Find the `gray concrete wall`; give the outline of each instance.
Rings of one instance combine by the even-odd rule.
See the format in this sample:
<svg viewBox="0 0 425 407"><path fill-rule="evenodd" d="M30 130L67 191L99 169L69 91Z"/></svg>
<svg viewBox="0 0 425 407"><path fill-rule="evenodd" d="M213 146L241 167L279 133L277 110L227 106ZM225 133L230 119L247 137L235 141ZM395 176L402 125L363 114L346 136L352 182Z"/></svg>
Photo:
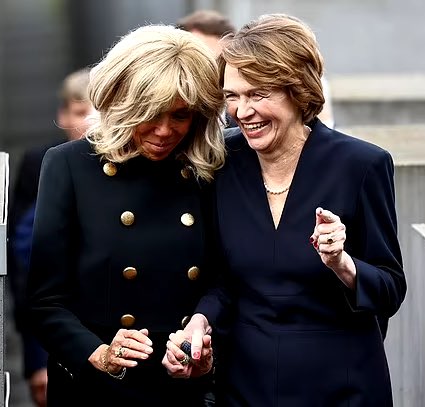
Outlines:
<svg viewBox="0 0 425 407"><path fill-rule="evenodd" d="M406 276L408 284L408 295L400 310L391 320L389 334L386 340L386 348L392 380L394 399L394 405L398 407L423 407L425 398L425 317L424 308L425 276L424 272L425 258L425 224L412 224L408 232L409 247L404 249L406 264Z"/></svg>
<svg viewBox="0 0 425 407"><path fill-rule="evenodd" d="M421 0L369 0L365 1L345 0L265 0L261 1L253 0L234 0L224 6L225 10L234 20L239 25L260 14L274 12L281 12L291 14L303 19L314 29L326 61L326 70L329 75L340 74L364 73L425 72L425 55L422 51L425 34L425 26L422 19L425 14L425 2Z"/></svg>
<svg viewBox="0 0 425 407"><path fill-rule="evenodd" d="M337 75L328 79L331 92L331 101L337 125L342 126L377 125L387 126L392 125L408 125L425 123L425 72L421 74L411 74L403 73L399 74Z"/></svg>
<svg viewBox="0 0 425 407"><path fill-rule="evenodd" d="M425 26L422 19L425 14L425 2L421 0L370 0L366 1L346 0L235 0L230 1L218 0L153 0L149 1L129 0L105 0L104 2L114 4L116 8L115 19L107 24L116 27L130 27L145 22L172 22L193 9L202 8L216 9L226 14L239 26L263 13L281 12L295 15L305 20L315 31L325 59L327 75L370 73L418 73L425 72L425 53L421 52L425 35Z"/></svg>
<svg viewBox="0 0 425 407"><path fill-rule="evenodd" d="M388 334L385 343L393 386L394 406L399 407L423 407L425 398L425 281L425 239L421 237L417 227L413 229L412 224L425 223L425 124L406 126L371 126L344 128L343 131L376 144L386 149L392 154L395 164L395 176L396 202L398 221L398 231L408 288L406 298L398 313L390 319Z"/></svg>

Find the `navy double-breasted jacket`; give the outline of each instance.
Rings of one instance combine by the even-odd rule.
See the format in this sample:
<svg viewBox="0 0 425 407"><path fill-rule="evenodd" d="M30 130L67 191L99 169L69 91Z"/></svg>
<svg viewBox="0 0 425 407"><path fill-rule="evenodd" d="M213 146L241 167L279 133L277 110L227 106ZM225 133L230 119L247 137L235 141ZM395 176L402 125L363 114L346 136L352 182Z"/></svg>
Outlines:
<svg viewBox="0 0 425 407"><path fill-rule="evenodd" d="M46 154L42 166L36 211L28 291L30 313L35 332L49 354L49 385L57 386L59 394L62 390L63 406L73 390L61 376L83 381L98 402L103 396L108 405L128 400L124 397L108 397L108 389L121 386L129 401L152 403L149 394L161 404L161 397L171 397L169 388L157 393L155 382L159 385L166 380L167 374L161 363L169 333L181 328L181 319L191 314L205 287L207 272L206 194L187 166L173 157L156 162L140 157L115 165L102 161L93 152L88 140L78 140L52 148ZM154 355L147 361L140 361L137 368L128 370L126 377L120 382L93 368L86 360L101 343L108 343L120 328L136 329L147 328L153 341ZM146 368L146 375L137 377L136 372Z"/></svg>
<svg viewBox="0 0 425 407"><path fill-rule="evenodd" d="M392 160L390 154L379 147L327 128L320 121L316 121L301 153L278 227L274 225L262 179L258 158L238 130L230 130L227 139L229 153L226 164L216 178L216 199L218 232L226 265L222 286L205 295L196 310L204 313L216 329L231 317L228 334L219 353L217 382L223 406L302 407L361 407L392 406L389 373L377 316L388 318L398 310L405 296L406 286L397 234ZM353 257L357 271L355 291L348 290L334 272L325 266L309 240L315 225L315 210L318 206L328 209L340 216L346 227L345 250Z"/></svg>

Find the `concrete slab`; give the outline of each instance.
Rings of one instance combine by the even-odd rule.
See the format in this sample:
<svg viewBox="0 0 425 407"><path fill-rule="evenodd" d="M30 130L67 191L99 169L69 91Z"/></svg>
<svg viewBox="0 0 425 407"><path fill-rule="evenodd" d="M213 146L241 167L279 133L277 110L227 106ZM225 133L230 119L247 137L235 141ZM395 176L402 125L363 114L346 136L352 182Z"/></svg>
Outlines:
<svg viewBox="0 0 425 407"><path fill-rule="evenodd" d="M392 155L396 166L425 165L425 124L419 124L417 125L398 125L384 126L380 125L360 126L342 127L337 129L347 134L363 139L379 146L389 151Z"/></svg>
<svg viewBox="0 0 425 407"><path fill-rule="evenodd" d="M425 74L368 74L359 74L357 75L337 75L329 77L328 80L332 99L335 103L347 101L352 103L359 102L369 102L374 101L379 102L388 101L386 102L407 101L425 101Z"/></svg>

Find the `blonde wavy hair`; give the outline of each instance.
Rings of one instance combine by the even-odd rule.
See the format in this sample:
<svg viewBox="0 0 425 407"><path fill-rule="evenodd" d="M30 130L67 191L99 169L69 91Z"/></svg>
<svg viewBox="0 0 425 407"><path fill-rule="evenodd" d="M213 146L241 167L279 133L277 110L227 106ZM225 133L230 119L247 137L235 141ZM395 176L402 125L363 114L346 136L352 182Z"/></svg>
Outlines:
<svg viewBox="0 0 425 407"><path fill-rule="evenodd" d="M308 123L322 111L324 100L321 78L323 74L323 59L318 47L314 33L305 23L294 17L283 14L266 14L246 24L236 34L228 34L222 39L223 49L218 59L220 74L220 84L223 85L225 65L228 64L238 69L242 77L254 86L283 90L290 98L293 104L297 106L302 115L302 123Z"/></svg>
<svg viewBox="0 0 425 407"><path fill-rule="evenodd" d="M193 120L189 133L178 147L177 157L190 162L196 176L208 181L212 180L214 172L224 164L225 152L222 130L221 114L224 108L224 99L219 82L218 67L212 54L205 44L190 33L168 25L148 25L136 29L121 38L109 51L104 58L91 70L88 90L90 99L98 113L97 122L87 131L87 138L92 144L96 152L106 159L116 163L124 162L141 154L133 144L133 135L137 126L141 123L151 121L163 112L171 108L176 99L180 97L194 113Z"/></svg>

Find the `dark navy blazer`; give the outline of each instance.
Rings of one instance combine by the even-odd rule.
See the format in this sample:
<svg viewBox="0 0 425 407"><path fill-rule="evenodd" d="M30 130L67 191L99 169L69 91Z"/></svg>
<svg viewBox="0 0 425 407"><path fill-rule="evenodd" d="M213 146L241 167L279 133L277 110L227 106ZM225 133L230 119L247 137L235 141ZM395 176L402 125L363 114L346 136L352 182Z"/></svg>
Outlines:
<svg viewBox="0 0 425 407"><path fill-rule="evenodd" d="M193 175L186 179L187 172L181 172L185 164L173 157L155 163L141 156L118 165L116 175L104 173L104 164L93 152L88 140L77 140L48 150L43 160L36 210L28 290L30 313L35 333L49 354L49 395L52 406L99 405L107 406L128 404L169 405L178 391L187 392L189 405L194 392L189 382L171 379L161 364L168 335L181 328L182 319L191 314L205 287L208 273L206 217L207 204L203 191ZM101 343L109 344L118 330L125 327L132 329L148 328L155 352L147 361L139 361L138 367L129 369L123 381L116 380L93 368L87 359ZM122 222L123 212L131 212L134 216L134 223Z"/></svg>
<svg viewBox="0 0 425 407"><path fill-rule="evenodd" d="M330 129L316 119L300 156L279 225L275 229L263 183L258 158L238 129L228 130L227 145L229 153L226 165L217 177L217 226L225 264L222 287L211 291L198 305L197 311L205 314L216 329L231 316L230 328L217 367L217 382L223 406L302 407L373 407L392 406L390 380L382 337L377 321L377 315L387 319L397 312L405 296L406 286L397 234L397 223L395 210L394 169L390 154L379 147ZM320 206L340 216L347 229L345 249L353 258L357 269L356 287L354 291L347 289L334 272L325 266L309 240L315 225L315 209Z"/></svg>

